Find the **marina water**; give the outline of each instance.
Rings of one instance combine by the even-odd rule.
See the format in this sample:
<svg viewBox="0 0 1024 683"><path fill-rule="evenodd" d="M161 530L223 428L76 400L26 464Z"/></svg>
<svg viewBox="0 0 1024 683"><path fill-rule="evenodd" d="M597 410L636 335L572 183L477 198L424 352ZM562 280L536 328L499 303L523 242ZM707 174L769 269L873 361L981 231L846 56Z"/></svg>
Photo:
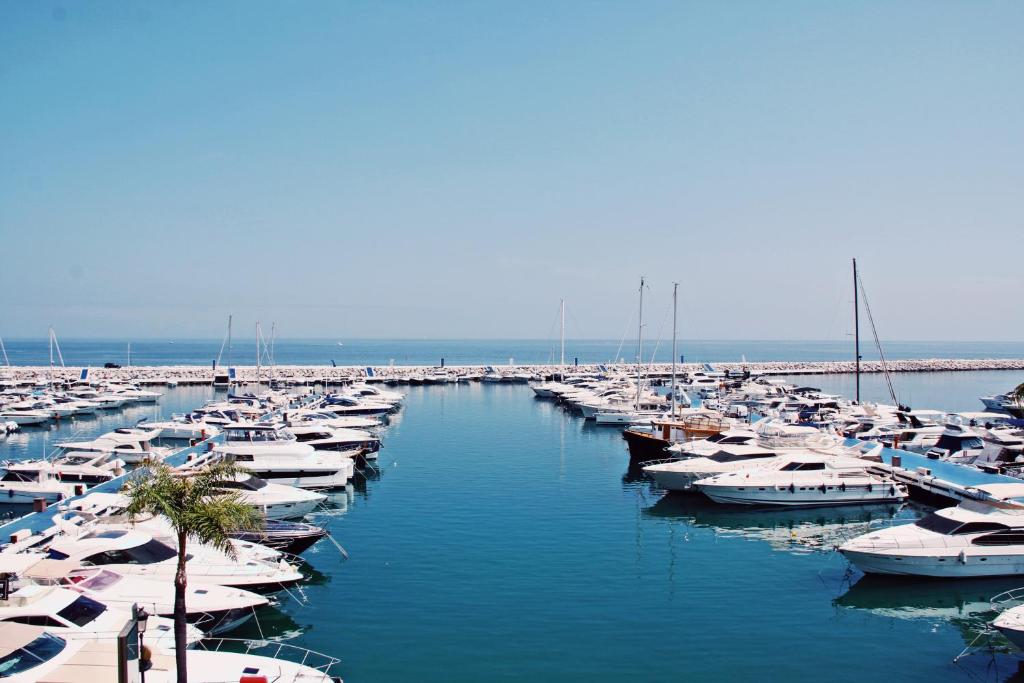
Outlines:
<svg viewBox="0 0 1024 683"><path fill-rule="evenodd" d="M330 511L316 518L348 549L349 561L324 541L305 554L313 579L236 635L275 637L342 657L341 675L352 681L549 681L806 680L860 681L879 674L905 681L1004 680L1016 670L1016 657L978 655L955 665L950 662L993 616L986 608L989 597L1021 583L1019 579L959 582L884 580L851 574L833 546L873 525L922 514L916 505L763 512L724 509L694 497L665 497L631 469L619 430L588 425L519 385L472 383L407 388L407 405L386 431L378 470L332 498ZM45 430L28 428L0 443L0 458L39 456L46 444L75 435L85 438L160 412L166 415L198 405L215 394L209 386L169 388L158 406L142 406ZM898 385L918 396L920 406L978 410L977 394L1001 391L1022 379L1018 373L957 373L934 384L931 374L895 376ZM846 379L813 377L815 385Z"/></svg>

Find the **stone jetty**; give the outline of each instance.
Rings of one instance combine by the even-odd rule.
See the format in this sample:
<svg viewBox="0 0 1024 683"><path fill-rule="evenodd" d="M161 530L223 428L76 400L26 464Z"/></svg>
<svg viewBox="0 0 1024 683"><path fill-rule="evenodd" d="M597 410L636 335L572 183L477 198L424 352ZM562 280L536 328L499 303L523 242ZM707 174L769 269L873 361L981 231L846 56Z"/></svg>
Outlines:
<svg viewBox="0 0 1024 683"><path fill-rule="evenodd" d="M380 380L408 381L419 377L446 375L451 379L477 379L491 368L503 375L513 375L521 379L547 377L565 370L562 366L547 364L518 364L520 365L465 366L313 366L279 365L273 368L264 367L259 370L259 379L265 383L272 377L279 381L302 384L310 384L319 382L340 383L366 378L370 367L374 378ZM148 385L177 384L212 384L214 372L209 366L137 366L129 368L89 368L89 382L128 382ZM947 372L993 370L1024 371L1024 359L908 359L887 361L889 372ZM754 374L783 375L846 374L854 372L854 361L769 361L740 363L714 363L715 370L748 371ZM48 381L51 375L50 367L13 366L0 369L0 386L22 385ZM635 364L582 364L578 366L566 366L568 372L600 372L601 368L631 374L636 372ZM52 370L54 379L61 382L78 381L82 367L65 367ZM245 383L257 381L256 366L235 366L237 380ZM670 371L670 364L658 363L647 366L646 374L665 377ZM884 371L880 361L861 361L862 373L874 373ZM686 363L676 365L677 373L693 373L704 370L703 364Z"/></svg>

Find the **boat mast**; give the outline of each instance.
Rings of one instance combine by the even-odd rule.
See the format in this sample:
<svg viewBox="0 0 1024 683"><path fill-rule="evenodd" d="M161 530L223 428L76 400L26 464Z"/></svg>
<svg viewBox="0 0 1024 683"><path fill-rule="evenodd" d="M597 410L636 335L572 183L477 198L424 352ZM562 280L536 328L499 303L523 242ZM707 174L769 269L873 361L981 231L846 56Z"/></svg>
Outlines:
<svg viewBox="0 0 1024 683"><path fill-rule="evenodd" d="M54 334L52 326L50 326L48 330L49 344L49 361L50 365L49 380L51 391L54 383L53 373L54 374L53 340Z"/></svg>
<svg viewBox="0 0 1024 683"><path fill-rule="evenodd" d="M228 367L230 370L231 364L231 349L232 341L231 337L232 333L232 316L233 315L229 314L229 319L227 340L228 348Z"/></svg>
<svg viewBox="0 0 1024 683"><path fill-rule="evenodd" d="M638 342L637 359L637 382L636 405L636 410L639 411L641 398L641 379L643 351L642 341L643 313L643 292L645 281L645 277L641 275L639 298Z"/></svg>
<svg viewBox="0 0 1024 683"><path fill-rule="evenodd" d="M260 367L261 345L261 337L260 322L256 320L256 376L257 392L260 384Z"/></svg>
<svg viewBox="0 0 1024 683"><path fill-rule="evenodd" d="M677 299L678 283L673 283L673 329L672 352L671 379L671 418L675 420L676 412L676 373L677 341L676 337L677 333Z"/></svg>
<svg viewBox="0 0 1024 683"><path fill-rule="evenodd" d="M8 356L2 337L0 337L0 350L3 354L5 365L10 368L10 364Z"/></svg>
<svg viewBox="0 0 1024 683"><path fill-rule="evenodd" d="M854 303L854 316L855 328L854 332L855 350L855 399L858 404L860 403L860 365L861 357L859 347L859 311L858 290L857 267L856 257L852 259L853 273Z"/></svg>
<svg viewBox="0 0 1024 683"><path fill-rule="evenodd" d="M561 320L561 335L560 339L561 351L561 357L560 364L562 367L562 374L564 375L565 357L565 300L563 297L561 300L560 314Z"/></svg>

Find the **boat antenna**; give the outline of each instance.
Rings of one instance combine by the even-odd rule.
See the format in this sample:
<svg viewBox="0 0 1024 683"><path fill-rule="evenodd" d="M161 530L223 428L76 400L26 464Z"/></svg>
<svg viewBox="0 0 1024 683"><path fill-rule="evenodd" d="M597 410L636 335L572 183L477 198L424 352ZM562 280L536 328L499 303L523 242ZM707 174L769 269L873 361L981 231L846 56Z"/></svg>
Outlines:
<svg viewBox="0 0 1024 683"><path fill-rule="evenodd" d="M222 344L216 360L215 366L221 366L221 361L225 348L228 343L230 332L230 320L231 316L229 314L229 322L228 331L222 340Z"/></svg>
<svg viewBox="0 0 1024 683"><path fill-rule="evenodd" d="M894 405L899 406L894 389L891 376L884 355L877 332L877 331L862 279L858 278L858 282L860 291L865 303L865 308L869 321L874 339L880 358L883 372L890 395L893 401Z"/></svg>
<svg viewBox="0 0 1024 683"><path fill-rule="evenodd" d="M854 309L854 319L855 327L854 331L855 353L855 400L859 405L861 400L860 393L860 375L861 371L860 364L861 358L859 344L859 313L858 290L858 278L856 257L852 259L853 269Z"/></svg>
<svg viewBox="0 0 1024 683"><path fill-rule="evenodd" d="M645 277L641 275L639 293L639 308L638 331L637 364L637 382L636 405L636 410L639 411L641 396L642 369L643 357L643 338L642 334L643 322L643 293L645 282Z"/></svg>
<svg viewBox="0 0 1024 683"><path fill-rule="evenodd" d="M677 301L678 283L673 283L673 326L672 349L671 382L671 387L670 391L671 397L671 419L675 420L676 412L676 372L677 342Z"/></svg>

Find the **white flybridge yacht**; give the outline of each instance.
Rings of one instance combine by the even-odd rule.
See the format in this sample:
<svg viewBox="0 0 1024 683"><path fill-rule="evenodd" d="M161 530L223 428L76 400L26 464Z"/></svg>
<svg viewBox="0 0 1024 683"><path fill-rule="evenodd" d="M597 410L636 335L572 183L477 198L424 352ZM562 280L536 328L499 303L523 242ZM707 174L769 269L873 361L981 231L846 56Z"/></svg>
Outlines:
<svg viewBox="0 0 1024 683"><path fill-rule="evenodd" d="M933 446L926 451L927 458L966 464L970 464L982 456L985 450L985 444L980 434L970 427L962 424L949 423Z"/></svg>
<svg viewBox="0 0 1024 683"><path fill-rule="evenodd" d="M871 446L845 446L841 439L809 427L801 427L766 421L755 426L756 439L737 444L719 444L711 455L683 454L684 459L651 464L644 467L643 471L654 479L658 486L669 491L690 491L697 480L731 472L744 471L767 466L771 459L802 454L855 458L865 461L879 461L883 445L878 443ZM700 451L712 450L708 444L700 447Z"/></svg>
<svg viewBox="0 0 1024 683"><path fill-rule="evenodd" d="M287 431L295 437L298 442L307 444L318 450L328 450L339 451L356 454L360 451L365 455L374 457L380 448L380 438L362 430L343 428L334 428L307 423L289 425Z"/></svg>
<svg viewBox="0 0 1024 683"><path fill-rule="evenodd" d="M869 573L955 578L1018 575L1024 574L1024 483L997 483L978 486L970 490L976 497L961 501L959 506L938 510L913 523L872 531L844 543L839 549L846 558L864 572Z"/></svg>
<svg viewBox="0 0 1024 683"><path fill-rule="evenodd" d="M64 483L57 478L53 472L45 470L25 471L9 470L7 465L0 465L0 505L9 504L33 504L36 499L42 499L48 503L58 502L84 492L85 486L81 484Z"/></svg>
<svg viewBox="0 0 1024 683"><path fill-rule="evenodd" d="M354 397L399 406L405 401L405 395L399 392L385 390L378 387L364 383L358 383L350 386L345 389L345 394Z"/></svg>
<svg viewBox="0 0 1024 683"><path fill-rule="evenodd" d="M108 567L83 567L74 561L49 559L38 553L0 553L0 572L15 575L24 582L67 588L109 607L130 612L134 604L144 606L150 614L165 617L174 617L174 583L122 574ZM222 633L234 629L249 620L256 609L270 603L266 597L248 591L206 583L195 583L190 581L187 587L186 602L188 622L208 634Z"/></svg>
<svg viewBox="0 0 1024 683"><path fill-rule="evenodd" d="M127 463L137 464L147 460L161 461L172 452L169 448L152 446L152 442L160 436L160 430L127 427L129 428L120 428L102 435L91 441L58 443L58 447L68 450L115 454Z"/></svg>
<svg viewBox="0 0 1024 683"><path fill-rule="evenodd" d="M155 421L145 421L138 423L137 427L141 429L158 431L159 438L164 439L189 440L195 439L202 440L220 434L220 429L212 423L193 420L190 416L174 416L171 420Z"/></svg>
<svg viewBox="0 0 1024 683"><path fill-rule="evenodd" d="M170 540L163 540L146 531L111 528L99 525L76 536L64 535L56 537L50 544L49 555L51 559L70 559L87 566L108 568L122 575L135 576L171 583L176 572L177 552ZM233 561L220 552L192 542L188 549L189 558L186 565L189 580L262 592L276 591L302 581L302 575L295 568L283 561L273 563L254 559Z"/></svg>
<svg viewBox="0 0 1024 683"><path fill-rule="evenodd" d="M359 415L366 416L381 416L393 412L397 408L393 404L367 400L341 395L333 395L327 397L319 408L319 410L341 416Z"/></svg>
<svg viewBox="0 0 1024 683"><path fill-rule="evenodd" d="M757 434L751 429L737 427L729 429L704 439L697 439L690 441L681 441L666 448L665 452L674 458L703 457L713 455L723 446L749 445L756 442Z"/></svg>
<svg viewBox="0 0 1024 683"><path fill-rule="evenodd" d="M283 420L289 427L299 425L309 424L339 429L376 430L383 426L379 418L362 416L341 416L331 413L308 409L285 410L282 415Z"/></svg>
<svg viewBox="0 0 1024 683"><path fill-rule="evenodd" d="M775 458L751 469L721 474L696 481L693 486L715 502L724 504L793 507L812 507L838 505L902 502L908 497L907 488L903 485L868 472L869 462L859 458L806 454L798 454Z"/></svg>
<svg viewBox="0 0 1024 683"><path fill-rule="evenodd" d="M82 483L92 485L108 481L125 473L123 460L115 458L109 453L85 452L77 452L71 451L50 460L25 460L7 463L4 467L10 473L23 474L36 479L41 473L45 473L65 483Z"/></svg>
<svg viewBox="0 0 1024 683"><path fill-rule="evenodd" d="M26 426L42 424L54 418L54 414L51 410L37 409L29 406L9 405L0 410L0 421L13 422L20 426Z"/></svg>
<svg viewBox="0 0 1024 683"><path fill-rule="evenodd" d="M215 446L214 453L234 462L259 477L274 482L303 488L324 489L344 487L354 473L354 460L346 454L336 451L319 451L307 444L300 443L288 433L266 424L232 424L224 427L224 443Z"/></svg>
<svg viewBox="0 0 1024 683"><path fill-rule="evenodd" d="M219 482L218 488L227 492L237 493L241 501L261 511L268 520L280 520L300 518L314 511L327 497L322 494L283 484L270 483L255 476L246 474L237 476L231 480Z"/></svg>

